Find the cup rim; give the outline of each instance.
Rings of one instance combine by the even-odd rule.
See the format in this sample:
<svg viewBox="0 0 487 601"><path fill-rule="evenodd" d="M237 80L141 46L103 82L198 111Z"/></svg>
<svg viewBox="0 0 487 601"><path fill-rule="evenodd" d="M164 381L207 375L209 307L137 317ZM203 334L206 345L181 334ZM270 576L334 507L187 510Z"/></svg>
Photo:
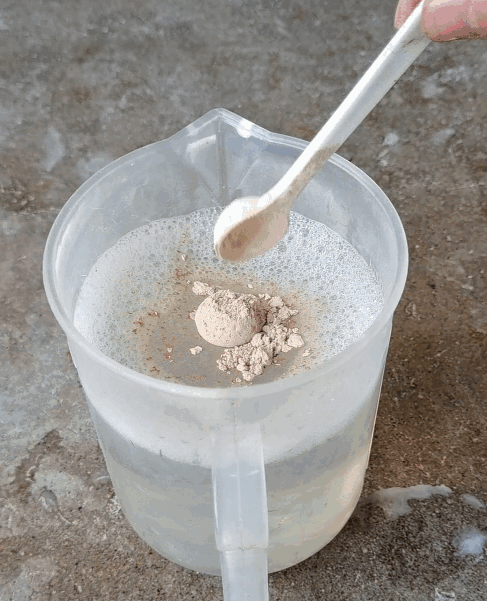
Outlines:
<svg viewBox="0 0 487 601"><path fill-rule="evenodd" d="M408 258L407 240L402 223L396 210L382 189L364 172L341 156L334 154L328 161L355 179L375 198L388 218L395 233L398 257L396 274L390 293L375 320L352 344L322 363L301 373L280 378L268 383L247 385L243 387L207 388L175 383L157 379L122 365L109 357L88 341L75 327L65 310L56 289L55 260L58 244L70 223L72 215L88 190L135 157L139 160L144 154L152 152L153 147L174 139L183 134L187 127L174 135L131 152L110 163L92 176L75 191L61 209L52 226L46 242L43 258L43 281L47 298L54 315L67 337L68 343L73 342L84 350L94 360L118 375L150 388L157 392L186 397L223 399L228 398L236 400L275 393L281 390L297 387L338 368L365 347L388 323L402 295L407 276ZM302 150L307 146L308 142L286 135L273 133L225 109L218 108L210 111L191 124L192 128L209 124L212 120L221 119L248 132L248 138L253 133L269 141Z"/></svg>

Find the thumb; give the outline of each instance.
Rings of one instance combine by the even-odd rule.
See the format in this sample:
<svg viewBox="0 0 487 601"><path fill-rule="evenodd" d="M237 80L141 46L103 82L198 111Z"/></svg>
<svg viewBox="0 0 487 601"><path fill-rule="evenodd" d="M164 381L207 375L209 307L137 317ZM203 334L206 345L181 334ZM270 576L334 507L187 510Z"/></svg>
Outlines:
<svg viewBox="0 0 487 601"><path fill-rule="evenodd" d="M487 38L487 0L426 0L423 12L423 29L433 41L447 41L456 39Z"/></svg>
<svg viewBox="0 0 487 601"><path fill-rule="evenodd" d="M487 0L425 0L422 12L422 27L426 34L434 41L448 41L458 39L487 38ZM403 25L420 0L399 0L396 10L394 24L397 29Z"/></svg>

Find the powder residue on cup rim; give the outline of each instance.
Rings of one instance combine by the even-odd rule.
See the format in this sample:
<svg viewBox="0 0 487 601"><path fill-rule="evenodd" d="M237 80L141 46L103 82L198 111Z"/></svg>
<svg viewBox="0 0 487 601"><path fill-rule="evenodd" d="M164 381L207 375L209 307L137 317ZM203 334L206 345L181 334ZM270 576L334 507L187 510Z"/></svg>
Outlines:
<svg viewBox="0 0 487 601"><path fill-rule="evenodd" d="M278 355L303 346L304 342L297 327L289 327L289 320L299 312L287 305L281 297L267 294L240 294L227 290L217 290L203 282L194 282L193 293L208 296L200 305L194 316L199 333L210 343L226 347L216 365L221 371L229 373L233 370L237 370L245 381L250 382L257 376L262 374L266 366L278 363ZM247 340L241 344L231 344L232 340L243 339ZM225 345L221 342L231 342ZM236 382L241 380L237 377Z"/></svg>

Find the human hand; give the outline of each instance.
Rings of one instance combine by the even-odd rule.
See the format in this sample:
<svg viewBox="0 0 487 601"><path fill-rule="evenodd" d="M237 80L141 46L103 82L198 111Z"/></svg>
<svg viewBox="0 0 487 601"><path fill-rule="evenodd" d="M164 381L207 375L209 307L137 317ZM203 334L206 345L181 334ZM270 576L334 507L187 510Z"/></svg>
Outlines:
<svg viewBox="0 0 487 601"><path fill-rule="evenodd" d="M422 12L422 25L425 32L432 40L440 42L461 39L487 38L487 0L425 0ZM395 27L399 28L406 20L420 0L399 0L395 16Z"/></svg>

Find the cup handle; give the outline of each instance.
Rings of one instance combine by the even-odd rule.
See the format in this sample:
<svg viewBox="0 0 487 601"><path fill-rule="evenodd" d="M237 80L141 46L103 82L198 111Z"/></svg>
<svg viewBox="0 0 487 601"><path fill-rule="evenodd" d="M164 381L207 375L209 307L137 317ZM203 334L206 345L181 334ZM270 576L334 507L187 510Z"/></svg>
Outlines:
<svg viewBox="0 0 487 601"><path fill-rule="evenodd" d="M233 425L229 427L218 428L212 431L212 475L216 544L220 556L224 601L268 601L268 571L267 567L268 527L267 499L261 430L259 425Z"/></svg>

